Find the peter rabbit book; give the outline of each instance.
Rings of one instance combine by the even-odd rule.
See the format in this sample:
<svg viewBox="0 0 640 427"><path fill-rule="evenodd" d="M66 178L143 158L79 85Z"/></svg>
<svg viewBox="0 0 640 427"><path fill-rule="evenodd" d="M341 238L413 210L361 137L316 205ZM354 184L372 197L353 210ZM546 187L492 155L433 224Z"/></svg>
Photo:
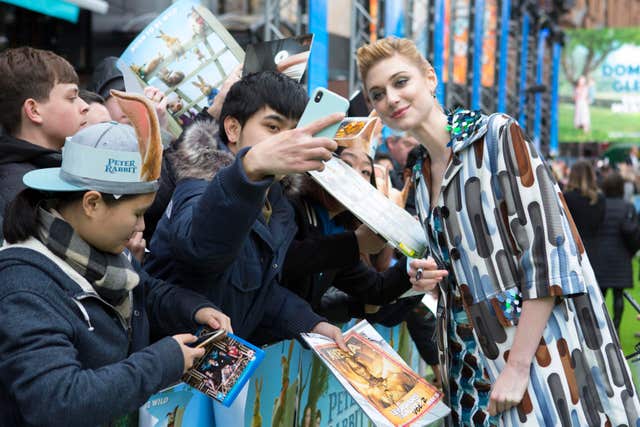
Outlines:
<svg viewBox="0 0 640 427"><path fill-rule="evenodd" d="M204 356L196 361L193 367L183 375L182 380L195 389L220 402L227 407L231 405L238 394L242 389L264 357L264 351L234 335L223 331L214 331L206 327L202 327L197 331L198 341L192 345L196 347L203 346L206 351Z"/></svg>
<svg viewBox="0 0 640 427"><path fill-rule="evenodd" d="M363 320L344 334L349 353L340 350L332 340L317 334L302 334L302 336L376 426L409 426L428 425L448 415L450 410L442 401L442 393L412 370L393 349L367 321Z"/></svg>
<svg viewBox="0 0 640 427"><path fill-rule="evenodd" d="M210 105L227 76L244 61L244 53L242 49L231 35L209 10L201 5L199 0L181 0L174 3L149 24L133 41L122 54L120 58L138 79L141 87L154 86L163 91L167 97L167 108L169 115L169 131L176 136L180 134L182 127L190 123L198 112Z"/></svg>

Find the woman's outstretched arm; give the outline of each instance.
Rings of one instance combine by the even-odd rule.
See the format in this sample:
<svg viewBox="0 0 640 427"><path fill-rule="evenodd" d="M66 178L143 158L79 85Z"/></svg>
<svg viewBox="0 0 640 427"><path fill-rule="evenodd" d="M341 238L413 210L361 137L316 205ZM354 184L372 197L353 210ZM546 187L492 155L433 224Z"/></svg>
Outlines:
<svg viewBox="0 0 640 427"><path fill-rule="evenodd" d="M543 333L555 304L555 297L545 297L537 299L532 299L523 301L522 309L516 331L513 344L509 352L507 363L493 385L488 408L490 414L495 415L505 411L519 404L522 400L528 385L531 364Z"/></svg>

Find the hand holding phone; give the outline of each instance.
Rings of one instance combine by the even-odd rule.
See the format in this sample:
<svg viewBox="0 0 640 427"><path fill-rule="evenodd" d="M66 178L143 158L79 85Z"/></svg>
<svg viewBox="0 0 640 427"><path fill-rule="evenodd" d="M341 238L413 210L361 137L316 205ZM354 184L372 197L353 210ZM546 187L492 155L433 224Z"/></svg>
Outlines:
<svg viewBox="0 0 640 427"><path fill-rule="evenodd" d="M198 348L203 347L210 343L215 341L220 338L224 336L226 332L222 329L206 332L198 336L196 341L186 344L190 347L194 348Z"/></svg>
<svg viewBox="0 0 640 427"><path fill-rule="evenodd" d="M324 88L317 88L313 93L298 123L297 128L302 128L320 119L327 117L334 113L346 113L349 107L349 102L344 98ZM316 137L324 137L333 139L340 126L340 121L325 127L320 130L312 134Z"/></svg>
<svg viewBox="0 0 640 427"><path fill-rule="evenodd" d="M254 145L245 155L242 162L245 173L251 181L258 181L274 175L277 179L285 175L324 169L324 161L330 160L333 152L337 148L337 144L332 138L344 117L344 112L327 110L320 111L315 107L308 107L316 103L312 99L309 103L306 112L296 128L280 132ZM341 108L346 109L348 104L344 104ZM325 96L321 96L319 100Z"/></svg>

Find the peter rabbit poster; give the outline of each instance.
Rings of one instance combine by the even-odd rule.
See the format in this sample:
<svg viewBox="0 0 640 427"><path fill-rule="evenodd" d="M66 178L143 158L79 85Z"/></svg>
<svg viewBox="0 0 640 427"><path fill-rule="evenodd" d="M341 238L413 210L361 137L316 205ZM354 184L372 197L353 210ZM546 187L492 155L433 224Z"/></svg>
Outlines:
<svg viewBox="0 0 640 427"><path fill-rule="evenodd" d="M376 426L389 426L428 425L446 416L451 411L442 401L442 393L412 370L372 326L364 319L344 334L345 341L350 351L349 353L340 350L334 342L316 334L301 334L305 340Z"/></svg>
<svg viewBox="0 0 640 427"><path fill-rule="evenodd" d="M168 99L169 131L176 136L180 134L182 127L190 123L198 112L210 105L227 76L244 60L244 53L242 49L219 21L197 0L180 0L164 11L141 32L121 55L121 59L135 74L143 87L150 85L157 87L164 92Z"/></svg>

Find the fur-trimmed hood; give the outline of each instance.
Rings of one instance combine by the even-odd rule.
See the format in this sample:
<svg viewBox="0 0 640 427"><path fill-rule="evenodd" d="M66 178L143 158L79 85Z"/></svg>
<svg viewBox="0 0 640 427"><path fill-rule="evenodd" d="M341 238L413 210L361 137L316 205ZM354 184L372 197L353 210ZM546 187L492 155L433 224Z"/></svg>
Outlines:
<svg viewBox="0 0 640 427"><path fill-rule="evenodd" d="M218 124L212 120L197 120L185 130L180 140L176 142L173 150L168 154L174 168L177 181L188 178L211 180L219 170L229 165L234 161L234 157L218 139Z"/></svg>

